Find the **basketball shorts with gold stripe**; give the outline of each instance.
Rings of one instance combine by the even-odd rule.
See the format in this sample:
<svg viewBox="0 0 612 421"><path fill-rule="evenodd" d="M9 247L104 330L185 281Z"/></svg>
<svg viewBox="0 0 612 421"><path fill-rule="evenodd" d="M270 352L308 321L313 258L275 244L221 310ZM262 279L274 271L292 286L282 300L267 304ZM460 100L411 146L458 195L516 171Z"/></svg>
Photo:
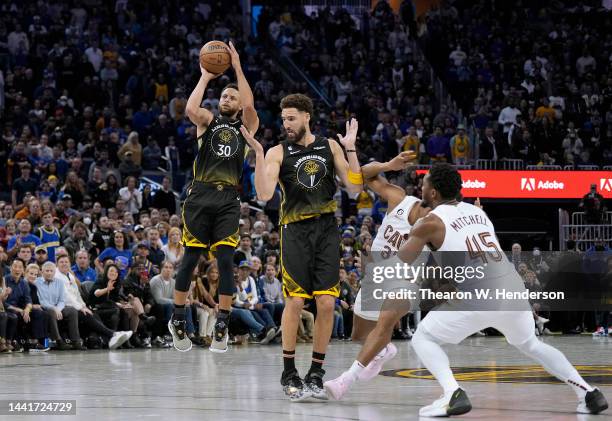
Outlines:
<svg viewBox="0 0 612 421"><path fill-rule="evenodd" d="M290 296L306 298L312 298L317 295L326 295L339 296L340 237L334 214L330 213L300 221L282 225L280 229L280 260L283 292L285 297Z"/></svg>
<svg viewBox="0 0 612 421"><path fill-rule="evenodd" d="M219 185L194 181L182 208L183 225L182 242L184 246L207 248L214 252L218 245L227 245L235 248L239 241L240 200L235 186Z"/></svg>

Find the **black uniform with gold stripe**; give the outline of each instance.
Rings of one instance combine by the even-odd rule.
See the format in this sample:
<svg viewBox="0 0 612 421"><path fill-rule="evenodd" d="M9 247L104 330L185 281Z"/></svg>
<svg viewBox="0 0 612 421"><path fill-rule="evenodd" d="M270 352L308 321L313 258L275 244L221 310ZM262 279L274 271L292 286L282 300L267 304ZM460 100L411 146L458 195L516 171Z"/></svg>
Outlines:
<svg viewBox="0 0 612 421"><path fill-rule="evenodd" d="M279 181L283 195L280 212L281 240L280 245L282 280L284 295L308 298L323 294L339 296L338 276L339 268L339 248L340 240L335 217L336 203L333 197L336 191L334 160L328 139L321 137L315 137L315 141L307 147L283 141L283 158L279 175Z"/></svg>
<svg viewBox="0 0 612 421"><path fill-rule="evenodd" d="M218 245L223 244L235 247L239 240L238 232L239 226L240 202L237 190L242 174L246 146L246 142L239 130L242 124L241 120L231 120L223 116L218 116L213 118L207 129L198 139L198 153L193 166L194 179L183 206L183 226L182 245L215 249Z"/></svg>

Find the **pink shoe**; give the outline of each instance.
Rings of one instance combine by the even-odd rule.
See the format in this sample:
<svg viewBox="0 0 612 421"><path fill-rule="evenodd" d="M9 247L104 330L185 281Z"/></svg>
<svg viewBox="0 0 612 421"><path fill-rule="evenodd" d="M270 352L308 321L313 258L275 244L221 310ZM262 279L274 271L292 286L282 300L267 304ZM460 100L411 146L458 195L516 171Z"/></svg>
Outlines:
<svg viewBox="0 0 612 421"><path fill-rule="evenodd" d="M384 364L394 358L397 353L397 347L390 342L385 348L386 352L382 356L378 355L363 369L359 375L359 381L367 381L372 379L377 376L380 372Z"/></svg>
<svg viewBox="0 0 612 421"><path fill-rule="evenodd" d="M354 382L349 374L345 372L337 378L329 381L325 381L323 385L329 397L334 400L341 400L346 393L347 393Z"/></svg>

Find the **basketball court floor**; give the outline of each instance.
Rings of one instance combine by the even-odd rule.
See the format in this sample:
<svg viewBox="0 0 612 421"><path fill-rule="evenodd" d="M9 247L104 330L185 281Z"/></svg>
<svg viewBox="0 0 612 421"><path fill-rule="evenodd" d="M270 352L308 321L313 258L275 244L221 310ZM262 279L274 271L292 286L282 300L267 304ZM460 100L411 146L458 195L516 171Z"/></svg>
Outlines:
<svg viewBox="0 0 612 421"><path fill-rule="evenodd" d="M101 421L143 419L186 420L293 420L310 419L333 420L418 420L418 409L439 397L441 390L427 372L421 369L409 342L396 342L400 352L385 368L384 372L371 382L360 384L342 402L291 403L284 398L280 385L281 361L279 346L241 345L220 356L198 347L185 354L167 349L116 351L61 352L32 355L15 354L0 356L0 400L33 399L76 399L77 416L0 416L2 420L37 419L69 420L82 419ZM499 337L473 337L456 346L445 346L458 379L471 398L474 409L459 419L480 420L612 420L611 410L597 416L575 415L576 395L568 386L558 383ZM586 336L550 336L543 339L564 352L585 378L600 389L612 402L612 339ZM347 342L331 342L326 361L327 379L335 377L352 363L360 345ZM310 344L297 344L297 360L302 376L309 366Z"/></svg>

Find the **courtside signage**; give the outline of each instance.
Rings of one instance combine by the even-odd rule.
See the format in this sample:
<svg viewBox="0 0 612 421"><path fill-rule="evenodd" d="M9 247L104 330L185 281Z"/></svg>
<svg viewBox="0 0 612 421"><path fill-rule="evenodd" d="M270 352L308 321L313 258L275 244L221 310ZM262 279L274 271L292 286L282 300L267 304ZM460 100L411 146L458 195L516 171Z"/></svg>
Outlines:
<svg viewBox="0 0 612 421"><path fill-rule="evenodd" d="M525 171L481 170L461 170L463 185L462 194L466 197L497 198L510 198L567 199L572 198L576 199L581 198L588 193L592 184L596 185L599 193L606 198L612 198L612 171ZM425 174L427 170L418 170L418 174Z"/></svg>

